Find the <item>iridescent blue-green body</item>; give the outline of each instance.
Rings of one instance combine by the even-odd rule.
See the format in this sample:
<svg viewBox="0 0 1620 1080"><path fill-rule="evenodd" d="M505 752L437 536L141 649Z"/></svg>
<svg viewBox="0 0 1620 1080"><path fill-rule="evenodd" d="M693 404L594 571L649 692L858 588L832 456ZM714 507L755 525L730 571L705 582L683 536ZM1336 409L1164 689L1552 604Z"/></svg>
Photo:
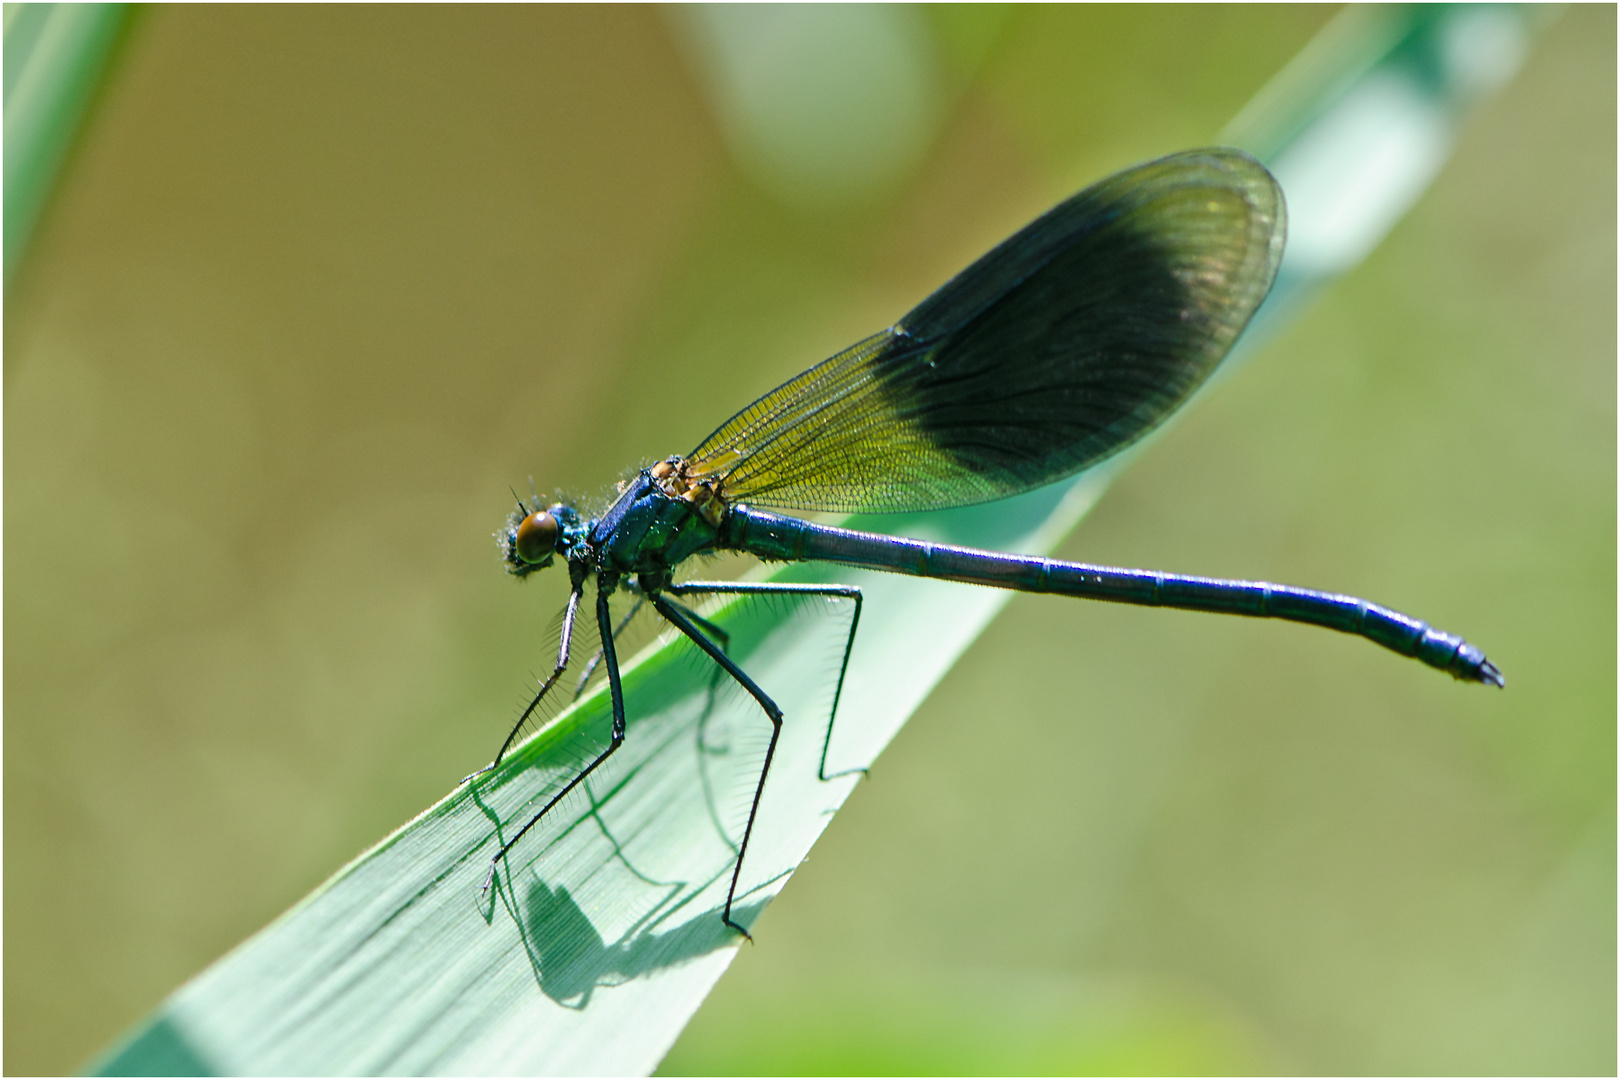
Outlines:
<svg viewBox="0 0 1620 1080"><path fill-rule="evenodd" d="M636 474L602 515L586 521L572 506L520 507L497 536L510 571L522 576L564 559L572 585L557 662L496 758L496 765L570 662L570 640L586 584L596 585L595 617L615 715L610 745L499 850L489 871L549 809L612 754L624 739L624 713L608 598L629 587L706 653L758 702L773 730L722 918L732 927L732 903L783 717L768 695L726 656L718 630L682 604L681 597L714 593L811 592L854 599L858 624L860 593L852 587L676 581L677 572L694 554L729 549L776 561L811 560L1023 591L1288 620L1355 634L1467 681L1502 686L1504 677L1479 649L1426 623L1358 598L1288 586L1107 567L932 543L817 524L771 510L874 512L938 509L1002 499L1064 478L1122 451L1159 425L1199 388L1229 351L1272 286L1286 233L1282 193L1266 169L1238 150L1212 149L1173 155L1106 179L1066 200L982 257L892 326L803 373L738 413L688 455L672 457Z"/></svg>

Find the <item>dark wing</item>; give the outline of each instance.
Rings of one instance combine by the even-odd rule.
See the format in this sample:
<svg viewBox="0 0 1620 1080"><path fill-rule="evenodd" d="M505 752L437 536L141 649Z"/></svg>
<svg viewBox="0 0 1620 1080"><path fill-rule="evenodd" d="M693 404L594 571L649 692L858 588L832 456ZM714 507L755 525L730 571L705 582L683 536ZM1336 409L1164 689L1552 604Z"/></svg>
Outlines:
<svg viewBox="0 0 1620 1080"><path fill-rule="evenodd" d="M712 434L687 458L693 475L719 481L726 498L785 509L872 512L927 510L999 499L1047 484L1106 458L1145 435L1183 403L1223 359L1271 287L1284 245L1285 213L1281 190L1263 166L1239 150L1213 149L1176 154L1117 174L1075 195L1010 237L931 295L895 325L812 368L753 403Z"/></svg>

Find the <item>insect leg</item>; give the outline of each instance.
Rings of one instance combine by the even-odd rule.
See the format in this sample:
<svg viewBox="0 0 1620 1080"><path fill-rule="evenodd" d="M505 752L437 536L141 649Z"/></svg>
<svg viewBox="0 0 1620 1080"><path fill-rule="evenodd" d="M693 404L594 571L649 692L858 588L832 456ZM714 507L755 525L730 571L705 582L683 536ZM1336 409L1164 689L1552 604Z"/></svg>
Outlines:
<svg viewBox="0 0 1620 1080"><path fill-rule="evenodd" d="M855 639L864 598L859 587L842 585L806 585L778 583L688 582L669 586L668 591L677 595L694 594L779 594L814 595L853 600L855 607L843 653L832 705L829 714L817 776L826 781L857 773L865 775L869 772L865 767L849 768L828 775L825 770L833 729Z"/></svg>
<svg viewBox="0 0 1620 1080"><path fill-rule="evenodd" d="M480 892L487 892L491 886L497 865L513 846L556 805L610 756L624 741L626 723L620 672L612 637L612 624L608 602L609 587L602 586L597 590L596 613L609 680L613 718L610 745L553 797L516 833L506 841L493 858Z"/></svg>
<svg viewBox="0 0 1620 1080"><path fill-rule="evenodd" d="M711 622L684 605L680 605L680 610L710 636L718 641L723 650L729 648L729 634L717 625ZM575 686L573 700L577 701L584 691L595 670L602 660L603 651L599 648L583 668ZM620 621L614 632L615 640L639 613L645 601L645 596L639 595L629 611Z"/></svg>
<svg viewBox="0 0 1620 1080"><path fill-rule="evenodd" d="M573 700L577 701L584 691L589 680L604 657L604 651L600 646L584 667L576 683ZM640 611L645 601L645 596L639 596L613 632L615 639L620 635Z"/></svg>
<svg viewBox="0 0 1620 1080"><path fill-rule="evenodd" d="M751 941L751 936L745 928L732 921L731 914L741 869L755 822L766 779L782 731L783 715L776 703L680 610L661 595L654 593L649 597L659 613L703 650L761 705L772 725L772 732L751 805L748 821L738 853L723 915L723 922Z"/></svg>
<svg viewBox="0 0 1620 1080"><path fill-rule="evenodd" d="M568 665L572 638L584 584L583 579L575 583L566 606L560 636L559 652L553 672L545 679L520 716L492 762L488 765L463 779L463 783L496 768L516 740L542 701L561 676Z"/></svg>
<svg viewBox="0 0 1620 1080"><path fill-rule="evenodd" d="M730 635L728 631L704 617L687 605L666 596L665 601L675 607L708 636L717 642L722 651L729 652L730 640Z"/></svg>

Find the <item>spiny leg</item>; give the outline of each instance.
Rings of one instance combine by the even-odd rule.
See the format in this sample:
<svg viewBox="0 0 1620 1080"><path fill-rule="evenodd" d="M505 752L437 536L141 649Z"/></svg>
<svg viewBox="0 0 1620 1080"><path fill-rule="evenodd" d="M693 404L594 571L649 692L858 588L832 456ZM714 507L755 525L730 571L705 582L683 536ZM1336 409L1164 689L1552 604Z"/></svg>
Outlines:
<svg viewBox="0 0 1620 1080"><path fill-rule="evenodd" d="M685 605L681 605L681 611L708 634L718 640L722 649L729 649L729 634L717 625L703 617ZM585 664L577 681L572 701L577 701L584 692L589 681L602 659L603 653L600 646L589 661ZM646 600L645 595L638 595L635 602L627 613L620 621L614 632L615 639L622 633L639 613Z"/></svg>
<svg viewBox="0 0 1620 1080"><path fill-rule="evenodd" d="M867 775L869 771L865 766L842 770L829 775L825 771L833 729L860 618L863 596L859 587L842 585L805 585L777 583L688 582L668 587L668 591L675 594L740 594L744 595L777 594L815 595L854 600L855 608L844 650L832 704L829 714L818 770L818 778L824 782L857 773Z"/></svg>
<svg viewBox="0 0 1620 1080"><path fill-rule="evenodd" d="M575 584L566 606L561 631L558 657L553 671L544 681L522 713L491 763L462 779L464 783L497 767L520 734L542 701L564 672L569 662L571 643L579 605L582 597L583 579Z"/></svg>
<svg viewBox="0 0 1620 1080"><path fill-rule="evenodd" d="M599 647L584 667L576 685L573 700L577 701L584 691L589 680L604 656L604 649ZM639 596L613 632L615 638L622 633L639 612L645 601L645 596Z"/></svg>
<svg viewBox="0 0 1620 1080"><path fill-rule="evenodd" d="M496 868L500 861L517 842L555 806L610 756L624 741L626 724L621 677L611 632L612 626L608 597L612 589L607 583L599 583L596 604L596 612L599 632L602 636L604 656L607 666L613 717L610 745L553 797L515 834L507 840L493 857L480 892L487 892L492 884Z"/></svg>
<svg viewBox="0 0 1620 1080"><path fill-rule="evenodd" d="M676 608L712 639L716 641L720 649L729 655L730 635L724 628L702 616L689 606L666 596L666 601ZM698 741L700 750L707 751L705 731L709 712L713 707L714 695L720 673L718 669L710 686L710 703L700 724Z"/></svg>
<svg viewBox="0 0 1620 1080"><path fill-rule="evenodd" d="M695 733L699 762L700 779L707 808L718 835L729 839L726 826L720 816L711 774L711 759L728 755L731 750L727 742L716 744L710 743L710 725L715 715L715 707L721 681L727 676L724 670L717 665L712 668L708 683L707 701L699 717ZM731 640L729 631L699 614L694 608L666 595L664 599L685 615L729 655Z"/></svg>
<svg viewBox="0 0 1620 1080"><path fill-rule="evenodd" d="M653 593L649 598L659 613L690 639L723 669L759 703L772 725L772 733L754 794L747 824L739 850L723 915L724 924L736 930L752 942L752 937L744 928L730 919L742 866L756 818L766 779L782 730L783 716L780 709L748 675L744 672L679 609L659 594Z"/></svg>
<svg viewBox="0 0 1620 1080"><path fill-rule="evenodd" d="M721 649L729 654L730 640L730 634L722 627L706 618L689 606L666 596L665 601L679 610L708 636L716 641Z"/></svg>

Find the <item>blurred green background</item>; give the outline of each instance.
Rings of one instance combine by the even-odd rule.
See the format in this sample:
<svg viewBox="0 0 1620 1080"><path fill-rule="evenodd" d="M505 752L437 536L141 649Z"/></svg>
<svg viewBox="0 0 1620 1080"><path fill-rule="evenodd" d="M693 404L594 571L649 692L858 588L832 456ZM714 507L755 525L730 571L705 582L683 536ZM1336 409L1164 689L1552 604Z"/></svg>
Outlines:
<svg viewBox="0 0 1620 1080"><path fill-rule="evenodd" d="M1322 8L875 8L758 26L701 9L155 7L138 12L7 297L5 328L5 1071L74 1070L174 988L488 759L512 715L564 583L506 581L489 538L519 485L600 492L628 465L687 448L756 394L894 318L989 245L1084 182L1154 155L1205 143L1333 14ZM1338 635L1239 620L1020 597L940 686L861 786L664 1064L666 1072L1611 1072L1615 1071L1616 10L1577 6L1544 31L1515 82L1471 117L1440 179L1378 251L1140 458L1058 554L1176 571L1263 578L1359 593L1468 635L1507 671L1505 694L1467 687ZM766 45L783 33L821 35L847 66L782 74ZM483 708L478 730L441 722Z"/></svg>

